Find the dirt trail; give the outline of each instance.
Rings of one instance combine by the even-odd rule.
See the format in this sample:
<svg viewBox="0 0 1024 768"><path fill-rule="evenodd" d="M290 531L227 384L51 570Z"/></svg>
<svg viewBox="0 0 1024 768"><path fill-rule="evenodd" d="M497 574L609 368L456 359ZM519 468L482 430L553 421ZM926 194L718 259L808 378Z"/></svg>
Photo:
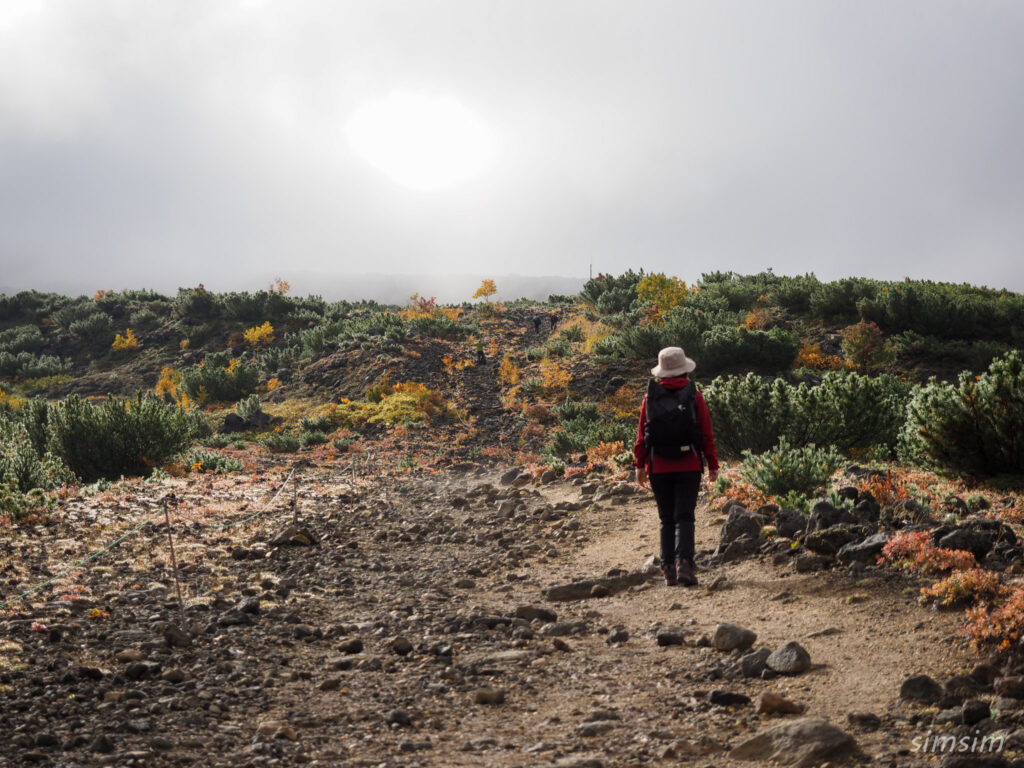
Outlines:
<svg viewBox="0 0 1024 768"><path fill-rule="evenodd" d="M555 758L564 752L602 757L607 765L666 764L732 765L723 750L778 721L778 717L758 716L751 705L734 709L707 705L705 694L715 688L743 693L755 700L763 692L775 692L804 705L808 715L823 716L847 730L847 712L871 712L886 724L876 733L856 734L863 751L880 764L915 764L915 755L898 755L917 733L909 723L893 721L916 711L899 701L899 686L908 674L926 673L942 679L978 661L956 641L961 613L936 613L920 607L904 582L872 570L858 578L844 574L796 574L790 566L779 568L755 558L700 570L701 587L667 587L657 582L604 598L552 605L561 620L587 619L600 628L597 633L568 639L569 653L537 659L523 681L534 689L526 702L514 697L497 725L487 712L463 722L465 738L485 738L499 732L511 753L505 760L489 754L489 765L536 764L520 755L524 740L535 739L534 754ZM585 531L594 537L582 549L549 565L539 565L531 575L544 586L603 574L613 568L634 569L658 549L657 512L651 495L638 495L624 504L580 513ZM758 679L717 679L729 656L691 644L659 648L650 630L655 625L683 628L691 639L711 632L722 620L752 629L759 635L756 645L774 648L796 639L810 652L813 668L803 675L766 681ZM704 560L717 543L720 522L704 503L698 511L697 540L698 560ZM594 711L612 709L620 718L609 732L580 741L569 737ZM622 646L610 646L603 635L609 627L625 627L631 638ZM554 501L573 494L568 488L544 492ZM710 592L707 587L723 577L726 585ZM451 764L478 765L473 759ZM485 603L495 595L478 595Z"/></svg>

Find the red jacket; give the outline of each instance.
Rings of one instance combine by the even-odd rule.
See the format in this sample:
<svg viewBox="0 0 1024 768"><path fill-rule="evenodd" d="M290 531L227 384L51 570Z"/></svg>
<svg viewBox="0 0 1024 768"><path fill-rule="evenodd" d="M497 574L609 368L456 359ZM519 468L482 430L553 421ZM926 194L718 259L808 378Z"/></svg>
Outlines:
<svg viewBox="0 0 1024 768"><path fill-rule="evenodd" d="M633 449L636 467L641 468L648 467L649 473L662 473L686 471L701 471L701 461L698 455L691 453L678 459L671 459L655 455L650 455L644 443L644 437L646 417L646 394L641 407L637 438ZM702 439L701 449L709 470L718 472L719 466L710 415L704 398L698 389L695 396L695 408ZM690 383L687 376L662 379L659 384L670 390L678 390Z"/></svg>

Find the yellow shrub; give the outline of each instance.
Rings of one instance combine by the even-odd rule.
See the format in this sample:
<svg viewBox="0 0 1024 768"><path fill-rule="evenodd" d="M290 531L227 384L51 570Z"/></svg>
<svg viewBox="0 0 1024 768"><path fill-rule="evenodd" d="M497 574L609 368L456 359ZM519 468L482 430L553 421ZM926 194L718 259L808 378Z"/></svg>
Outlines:
<svg viewBox="0 0 1024 768"><path fill-rule="evenodd" d="M181 377L179 372L169 366L163 367L158 381L155 387L155 393L159 396L167 396L175 401L179 401Z"/></svg>
<svg viewBox="0 0 1024 768"><path fill-rule="evenodd" d="M850 368L849 364L837 355L825 355L818 345L806 341L801 347L793 364L794 368L809 368L819 370L841 370Z"/></svg>
<svg viewBox="0 0 1024 768"><path fill-rule="evenodd" d="M498 378L500 383L507 386L513 386L519 383L521 376L520 370L512 358L511 353L506 353L498 369Z"/></svg>
<svg viewBox="0 0 1024 768"><path fill-rule="evenodd" d="M116 352L121 352L133 350L138 347L138 342L131 328L127 328L124 336L117 334L111 348Z"/></svg>
<svg viewBox="0 0 1024 768"><path fill-rule="evenodd" d="M266 386L267 391L269 392L274 390L280 385L280 381L277 377L273 377L267 381Z"/></svg>
<svg viewBox="0 0 1024 768"><path fill-rule="evenodd" d="M605 398L604 405L616 419L638 418L642 395L639 389L624 384L614 393Z"/></svg>
<svg viewBox="0 0 1024 768"><path fill-rule="evenodd" d="M441 360L446 370L449 374L469 368L474 367L475 363L472 359L463 358L456 360L450 355L444 355Z"/></svg>
<svg viewBox="0 0 1024 768"><path fill-rule="evenodd" d="M7 405L14 409L17 409L23 406L27 401L25 398L10 395L0 388L0 405Z"/></svg>
<svg viewBox="0 0 1024 768"><path fill-rule="evenodd" d="M249 329L244 332L244 339L252 346L269 346L274 340L274 329L270 322L266 321L264 324Z"/></svg>
<svg viewBox="0 0 1024 768"><path fill-rule="evenodd" d="M653 307L652 318L659 321L667 311L684 304L692 289L687 286L685 282L675 277L669 277L662 273L651 273L642 278L637 285L637 296L641 301Z"/></svg>
<svg viewBox="0 0 1024 768"><path fill-rule="evenodd" d="M545 361L540 364L541 384L542 389L548 396L556 396L567 391L571 378L570 372L554 361Z"/></svg>

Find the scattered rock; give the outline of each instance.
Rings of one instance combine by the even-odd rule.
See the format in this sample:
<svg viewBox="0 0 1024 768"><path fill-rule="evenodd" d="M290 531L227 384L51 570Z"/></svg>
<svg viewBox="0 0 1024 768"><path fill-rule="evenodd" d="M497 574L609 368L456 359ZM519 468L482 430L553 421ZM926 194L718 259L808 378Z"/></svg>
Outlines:
<svg viewBox="0 0 1024 768"><path fill-rule="evenodd" d="M851 712L847 714L847 722L854 727L864 731L876 731L881 725L881 720L877 714L866 712Z"/></svg>
<svg viewBox="0 0 1024 768"><path fill-rule="evenodd" d="M576 733L583 737L593 737L601 735L608 732L616 727L616 722L605 720L584 722L577 726Z"/></svg>
<svg viewBox="0 0 1024 768"><path fill-rule="evenodd" d="M803 767L817 765L826 761L841 760L857 756L859 752L855 739L826 720L815 718L805 718L778 724L749 739L728 752L731 759Z"/></svg>
<svg viewBox="0 0 1024 768"><path fill-rule="evenodd" d="M767 660L771 654L771 649L766 647L762 647L743 656L740 660L740 668L743 676L750 678L760 677L762 673L767 666Z"/></svg>
<svg viewBox="0 0 1024 768"><path fill-rule="evenodd" d="M482 687L477 689L473 693L473 699L475 703L485 705L499 705L504 703L506 696L505 691L499 688L487 687Z"/></svg>
<svg viewBox="0 0 1024 768"><path fill-rule="evenodd" d="M791 675L800 674L810 669L811 661L809 653L797 642L791 641L770 654L766 660L767 667L780 674Z"/></svg>
<svg viewBox="0 0 1024 768"><path fill-rule="evenodd" d="M751 648L757 637L756 633L751 630L735 625L727 623L721 623L716 626L714 634L711 640L712 647L716 650L726 652L732 651L737 649L744 650Z"/></svg>
<svg viewBox="0 0 1024 768"><path fill-rule="evenodd" d="M316 537L308 530L295 525L290 525L269 542L274 546L312 546L318 543Z"/></svg>
<svg viewBox="0 0 1024 768"><path fill-rule="evenodd" d="M413 643L404 636L400 636L395 638L389 643L389 647L392 652L400 656L405 656L409 654L413 651Z"/></svg>
<svg viewBox="0 0 1024 768"><path fill-rule="evenodd" d="M626 628L620 626L612 629L607 637L606 642L610 644L617 645L627 642L629 640L630 634Z"/></svg>
<svg viewBox="0 0 1024 768"><path fill-rule="evenodd" d="M712 690L708 695L708 700L711 704L716 705L732 707L739 706L745 706L751 702L750 696L740 693L722 690Z"/></svg>
<svg viewBox="0 0 1024 768"><path fill-rule="evenodd" d="M400 727L408 727L412 725L412 719L408 712L402 709L396 708L388 711L385 717L385 721L390 725L396 725Z"/></svg>
<svg viewBox="0 0 1024 768"><path fill-rule="evenodd" d="M685 633L677 629L663 629L658 631L655 638L658 645L663 647L670 646L683 645L685 641Z"/></svg>
<svg viewBox="0 0 1024 768"><path fill-rule="evenodd" d="M900 697L909 700L929 703L935 702L942 698L944 690L940 684L928 675L921 674L910 676L901 684Z"/></svg>
<svg viewBox="0 0 1024 768"><path fill-rule="evenodd" d="M552 610L542 606L529 604L518 606L515 610L514 615L519 618L529 621L538 621L546 623L552 623L557 621L557 614Z"/></svg>
<svg viewBox="0 0 1024 768"><path fill-rule="evenodd" d="M805 708L804 706L780 695L769 692L763 692L758 700L757 709L758 714L800 714L804 712Z"/></svg>

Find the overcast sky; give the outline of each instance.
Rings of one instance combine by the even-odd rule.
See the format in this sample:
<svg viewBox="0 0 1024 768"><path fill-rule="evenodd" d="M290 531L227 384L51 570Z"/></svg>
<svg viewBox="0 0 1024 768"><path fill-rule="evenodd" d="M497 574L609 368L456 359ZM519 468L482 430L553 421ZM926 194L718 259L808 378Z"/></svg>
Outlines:
<svg viewBox="0 0 1024 768"><path fill-rule="evenodd" d="M578 275L643 268L695 280L712 269L899 279L906 276L1024 289L1024 3L1013 0L602 1L598 0L243 1L5 0L0 5L0 287L48 288L73 279L96 288L250 287L254 277L357 273ZM483 128L491 153L473 177L442 189L410 189L352 150L350 126L357 111L396 94L456 104Z"/></svg>

